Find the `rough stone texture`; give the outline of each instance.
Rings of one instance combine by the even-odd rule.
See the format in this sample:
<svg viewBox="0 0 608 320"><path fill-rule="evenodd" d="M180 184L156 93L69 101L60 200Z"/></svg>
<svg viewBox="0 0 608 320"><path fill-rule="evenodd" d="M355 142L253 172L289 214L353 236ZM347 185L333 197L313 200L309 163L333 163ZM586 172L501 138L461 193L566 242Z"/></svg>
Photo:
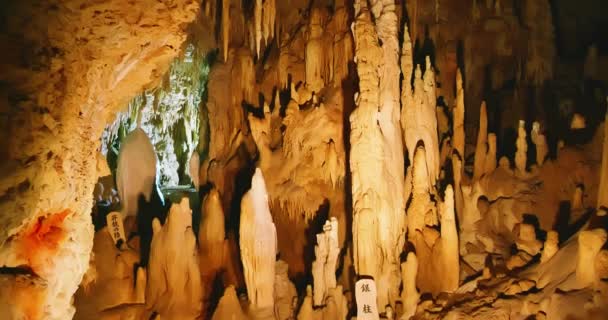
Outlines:
<svg viewBox="0 0 608 320"><path fill-rule="evenodd" d="M356 101L357 107L350 115L351 130L350 137L351 148L350 155L350 168L352 176L354 265L357 274L372 276L378 285L378 305L384 307L389 304L393 305L399 294L400 269L399 257L404 241L405 221L404 212L405 208L404 187L403 150L399 119L399 77L397 33L397 21L394 9L394 3L390 1L373 1L370 9L365 1L356 1L355 6L356 19L353 30L359 83L359 92ZM376 25L372 22L371 13L374 14ZM382 39L382 47L378 42L378 38Z"/></svg>
<svg viewBox="0 0 608 320"><path fill-rule="evenodd" d="M164 73L170 62L179 52L181 43L185 40L185 27L195 16L198 9L195 0L159 1L140 0L127 3L123 1L105 1L93 3L86 1L21 1L8 3L7 18L2 37L9 47L2 50L2 81L9 87L4 91L0 109L7 111L9 126L2 126L2 137L10 137L10 144L2 144L0 154L2 165L0 187L0 265L11 267L20 265L31 266L39 278L31 289L39 288L40 300L32 307L40 319L68 319L74 314L70 300L87 268L93 237L89 214L96 175L96 154L103 127L117 109L145 86L149 86ZM25 256L21 248L27 241L28 234L40 223L52 223L45 229L54 231L32 235L42 241ZM44 265L37 265L35 259L44 259Z"/></svg>

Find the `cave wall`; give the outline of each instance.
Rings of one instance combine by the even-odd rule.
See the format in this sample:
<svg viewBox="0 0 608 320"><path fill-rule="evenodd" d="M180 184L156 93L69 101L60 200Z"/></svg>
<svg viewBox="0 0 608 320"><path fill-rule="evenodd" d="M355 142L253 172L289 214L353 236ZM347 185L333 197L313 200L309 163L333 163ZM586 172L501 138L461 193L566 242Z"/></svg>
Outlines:
<svg viewBox="0 0 608 320"><path fill-rule="evenodd" d="M2 309L15 318L23 317L51 319L66 319L72 316L71 298L87 269L93 242L93 231L90 215L93 187L97 178L96 167L101 135L104 126L126 102L143 89L154 86L180 51L181 45L186 38L186 25L194 20L199 9L196 1L113 1L92 2L88 1L11 1L2 5L2 41L4 45L0 59L2 64L0 109L3 115L1 159L0 206L0 265L6 268L19 268L17 274L2 274L2 299L22 296ZM3 300L0 305L7 305L9 300Z"/></svg>

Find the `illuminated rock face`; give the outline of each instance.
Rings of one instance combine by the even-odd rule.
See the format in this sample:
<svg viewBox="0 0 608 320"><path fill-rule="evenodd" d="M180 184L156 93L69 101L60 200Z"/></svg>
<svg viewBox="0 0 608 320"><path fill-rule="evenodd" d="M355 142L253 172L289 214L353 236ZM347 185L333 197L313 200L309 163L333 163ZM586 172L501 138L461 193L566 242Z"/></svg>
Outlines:
<svg viewBox="0 0 608 320"><path fill-rule="evenodd" d="M151 245L148 272L148 285L146 289L146 306L152 312L156 312L164 319L192 319L200 316L202 304L202 288L198 252L196 248L196 239L192 229L192 213L189 207L189 200L185 198L178 204L173 204L165 223L162 227L156 218L153 222L154 234Z"/></svg>
<svg viewBox="0 0 608 320"><path fill-rule="evenodd" d="M260 169L256 169L252 182L252 187L244 196L241 202L240 241L242 261L249 299L253 309L273 308L274 304L274 286L276 253L277 241L276 230L268 205L268 196L264 179Z"/></svg>
<svg viewBox="0 0 608 320"><path fill-rule="evenodd" d="M9 304L8 312L17 315L30 311L32 319L69 319L75 313L70 301L87 268L93 241L93 230L90 217L92 189L96 181L96 155L103 128L120 106L124 106L129 99L146 87L154 86L177 54L186 37L185 26L196 17L198 2L189 0L169 1L142 1L133 2L107 1L96 3L77 1L67 3L45 2L22 2L11 4L13 19L3 27L11 35L9 45L17 52L47 52L39 55L32 55L30 62L21 64L19 54L3 60L3 82L22 98L19 108L11 108L14 125L2 126L2 137L11 137L11 145L3 144L0 152L3 164L8 166L1 179L0 193L14 199L0 203L0 266L7 267L27 266L32 268L37 276L26 276L28 285L23 285L17 277L0 276L5 282L0 291L13 290L12 296L18 296L27 290L28 295L39 299ZM35 257L20 256L18 247L37 245L27 250ZM2 99L2 109L6 110L8 100ZM31 235L41 243L35 243L28 240Z"/></svg>
<svg viewBox="0 0 608 320"><path fill-rule="evenodd" d="M367 3L363 1L356 1L356 18L353 30L357 68L359 79L359 91L356 101L357 107L350 115L351 130L350 137L350 168L352 176L354 266L357 274L372 276L378 285L378 306L384 306L394 303L399 294L399 257L404 241L405 215L403 156L399 119L399 77L397 31L397 21L394 10L389 1L379 1L371 8L367 8ZM382 39L382 47L378 46L377 37ZM372 23L371 15L373 11L376 24Z"/></svg>
<svg viewBox="0 0 608 320"><path fill-rule="evenodd" d="M157 175L156 163L157 161L154 148L145 132L139 128L137 128L127 136L121 147L118 158L117 175L116 183L121 201L122 208L124 216L136 216L138 207L138 199L141 193L145 196L146 201L150 202Z"/></svg>
<svg viewBox="0 0 608 320"><path fill-rule="evenodd" d="M184 43L186 25L196 17L198 1L103 1L96 3L77 1L30 6L27 1L9 5L12 16L3 23L26 33L11 33L7 40L26 38L27 47L15 42L16 50L0 50L0 56L17 61L0 75L0 115L1 126L10 139L0 139L0 164L5 175L0 182L0 317L20 319L149 319L155 315L163 319L345 319L354 309L355 288L351 287L357 276L373 276L378 298L372 308L388 319L480 319L495 318L602 319L608 305L606 231L608 135L604 124L590 143L576 146L566 136L553 155L553 124L537 114L508 114L503 123L496 123L504 98L491 97L480 107L479 89L488 84L488 91L507 90L505 83L537 91L546 80L553 80L551 11L546 0L529 1L516 9L507 1L412 1L368 0L348 1L202 0L203 16L190 28L199 53L219 47L218 58L211 70L205 109L209 111L209 138L188 136L186 150L209 139L209 150L192 156L189 171L202 198L200 225L195 225L188 202L174 203L165 223L155 220L148 268L139 267L142 235L134 218L136 194L148 196L158 167L164 167L170 180L177 180L178 157L154 155L157 143L167 143L166 150L184 147L164 141L173 130L147 140L136 130L123 146L117 178L126 217L124 222L128 243L114 244L106 226L97 226L94 234L89 215L93 183L99 175L109 175L98 147L103 128L132 97L182 101L190 87L186 80L170 96L158 93L158 80ZM572 112L571 130L594 131L599 119ZM167 120L198 127L197 115L165 108ZM582 73L595 80L601 77L601 55L593 52ZM433 54L423 47L414 58L412 41L420 43L423 35L437 45ZM309 285L305 295L298 298L294 283ZM462 38L463 75L456 68ZM144 132L154 121L149 117L140 124ZM531 129L516 122L521 118L532 122ZM190 108L198 110L198 100L187 101ZM479 75L480 66L488 66L488 75ZM141 105L149 109L160 106L149 101ZM511 141L503 131L516 129ZM71 308L71 297L81 281Z"/></svg>

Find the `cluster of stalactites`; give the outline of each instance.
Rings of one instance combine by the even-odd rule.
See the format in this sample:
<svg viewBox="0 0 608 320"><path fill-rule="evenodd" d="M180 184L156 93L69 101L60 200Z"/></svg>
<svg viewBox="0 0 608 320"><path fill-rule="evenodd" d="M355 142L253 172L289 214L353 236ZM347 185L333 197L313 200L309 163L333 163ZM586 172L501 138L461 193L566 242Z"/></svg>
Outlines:
<svg viewBox="0 0 608 320"><path fill-rule="evenodd" d="M262 39L266 45L275 37L276 3L276 0L256 0L254 6L254 13L253 30L249 30L253 37L256 55L259 58L263 43L262 44Z"/></svg>

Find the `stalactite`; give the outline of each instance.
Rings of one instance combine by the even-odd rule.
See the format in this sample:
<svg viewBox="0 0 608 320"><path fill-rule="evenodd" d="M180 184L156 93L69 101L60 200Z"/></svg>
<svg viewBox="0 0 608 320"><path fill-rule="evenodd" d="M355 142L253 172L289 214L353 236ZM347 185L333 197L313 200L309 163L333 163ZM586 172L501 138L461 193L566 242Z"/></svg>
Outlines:
<svg viewBox="0 0 608 320"><path fill-rule="evenodd" d="M355 2L356 18L353 30L360 92L356 100L357 107L351 114L351 150L350 165L352 176L353 209L354 213L353 226L355 269L359 275L370 275L379 283L378 294L378 304L382 306L393 303L398 296L399 278L393 279L399 272L399 255L403 247L404 215L404 194L403 153L399 123L399 82L397 24L394 8L388 1L374 3L383 8L381 16L375 16L376 28L374 28L366 2L360 0ZM377 36L382 40L382 49L378 45Z"/></svg>
<svg viewBox="0 0 608 320"><path fill-rule="evenodd" d="M259 58L260 56L261 45L261 41L263 36L262 32L263 16L262 18L263 12L263 0L256 0L254 7L254 29L255 41L256 57Z"/></svg>
<svg viewBox="0 0 608 320"><path fill-rule="evenodd" d="M320 89L324 86L324 80L323 76L325 75L326 53L323 46L322 36L323 32L322 17L322 11L318 8L314 8L311 12L309 24L309 35L306 44L305 60L306 66L306 85L309 90L318 93Z"/></svg>
<svg viewBox="0 0 608 320"><path fill-rule="evenodd" d="M262 31L266 46L268 46L275 35L276 5L276 0L264 0L262 6Z"/></svg>
<svg viewBox="0 0 608 320"><path fill-rule="evenodd" d="M222 47L223 61L226 62L228 58L228 54L230 39L230 0L222 0L222 13L221 17L222 27Z"/></svg>
<svg viewBox="0 0 608 320"><path fill-rule="evenodd" d="M477 142L474 161L474 179L478 179L486 172L485 168L487 159L486 160L487 155L490 151L488 147L487 119L487 112L486 105L485 101L481 104L480 112L479 129L477 138Z"/></svg>
<svg viewBox="0 0 608 320"><path fill-rule="evenodd" d="M243 197L241 201L240 236L241 257L243 265L248 296L254 309L272 308L274 304L274 290L276 243L276 229L268 205L268 196L264 179L261 170L257 168L252 179L251 188Z"/></svg>
<svg viewBox="0 0 608 320"><path fill-rule="evenodd" d="M454 150L458 153L461 158L465 158L465 140L464 119L465 115L464 94L462 75L460 70L457 70L456 83L456 88L457 92L455 109L454 107L453 112L453 144ZM480 123L480 134L481 132L481 121ZM478 137L479 140L479 134Z"/></svg>
<svg viewBox="0 0 608 320"><path fill-rule="evenodd" d="M525 72L525 79L533 85L541 85L544 81L552 78L554 61L556 54L553 23L551 6L548 0L538 0L534 1L526 1L521 9L524 24L528 30L527 55L524 60Z"/></svg>

